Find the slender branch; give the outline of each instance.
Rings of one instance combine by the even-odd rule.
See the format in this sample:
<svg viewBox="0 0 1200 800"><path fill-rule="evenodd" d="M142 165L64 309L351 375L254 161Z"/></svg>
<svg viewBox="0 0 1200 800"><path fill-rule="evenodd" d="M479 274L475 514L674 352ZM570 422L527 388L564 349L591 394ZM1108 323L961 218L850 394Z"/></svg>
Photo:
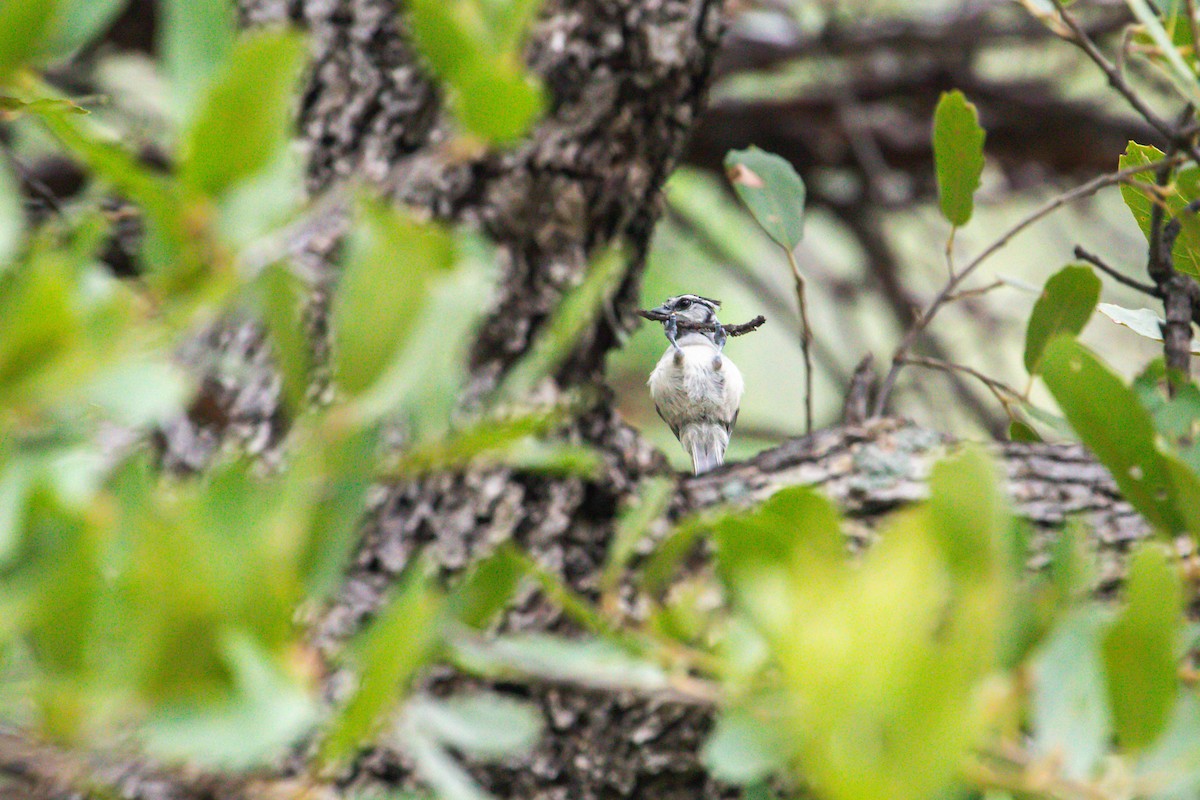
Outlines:
<svg viewBox="0 0 1200 800"><path fill-rule="evenodd" d="M802 329L801 334L801 347L805 364L805 406L806 434L811 434L813 422L813 405L812 401L813 373L811 350L812 332L809 324L805 290L805 281L800 271L793 252L790 248L784 248L794 277Z"/></svg>
<svg viewBox="0 0 1200 800"><path fill-rule="evenodd" d="M763 315L759 315L745 323L730 325L719 325L711 323L698 323L676 318L676 325L679 330L706 331L716 331L718 327L722 328L728 336L740 336L755 331L765 323L766 319ZM638 314L649 320L661 322L666 320L670 316L651 310L638 310Z"/></svg>
<svg viewBox="0 0 1200 800"><path fill-rule="evenodd" d="M1175 156L1100 176L1054 197L1019 221L994 241L953 277L946 284L926 309L915 321L894 353L891 366L880 388L873 411L875 418L883 415L900 370L908 353L939 311L953 296L960 283L968 277L985 261L1005 246L1018 234L1059 208L1076 200L1093 195L1101 189L1126 181L1134 175L1158 169L1166 162L1180 163L1181 157Z"/></svg>
<svg viewBox="0 0 1200 800"><path fill-rule="evenodd" d="M1011 387L968 366L926 357L905 357L905 364L933 369L951 374L960 373L973 377L987 387L1001 404L1008 411L1010 403L1014 401L1023 402L1024 398L1021 394Z"/></svg>
<svg viewBox="0 0 1200 800"><path fill-rule="evenodd" d="M1063 4L1062 0L1051 0L1061 20L1070 29L1072 36L1067 40L1079 47L1106 75L1109 85L1122 95L1134 110L1169 141L1188 153L1194 162L1200 165L1200 152L1189 138L1182 136L1178 127L1172 125L1156 113L1136 91L1129 85L1121 71L1101 53L1095 42Z"/></svg>
<svg viewBox="0 0 1200 800"><path fill-rule="evenodd" d="M1153 285L1142 283L1125 275L1106 263L1098 256L1077 245L1074 249L1074 256L1091 264L1118 282L1149 296L1157 298L1163 297L1161 291Z"/></svg>
<svg viewBox="0 0 1200 800"><path fill-rule="evenodd" d="M1010 285L1003 281L998 280L986 285L970 289L966 289L951 295L947 298L947 303L960 301L966 299L983 295L999 288L1003 288Z"/></svg>

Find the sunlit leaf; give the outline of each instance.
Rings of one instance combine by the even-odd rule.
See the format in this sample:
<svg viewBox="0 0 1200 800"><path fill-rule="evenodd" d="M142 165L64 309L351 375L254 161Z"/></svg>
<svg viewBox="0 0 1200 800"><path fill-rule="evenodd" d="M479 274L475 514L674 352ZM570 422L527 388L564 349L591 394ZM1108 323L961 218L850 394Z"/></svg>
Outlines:
<svg viewBox="0 0 1200 800"><path fill-rule="evenodd" d="M5 0L0 6L0 85L6 84L14 71L38 53L44 41L52 32L59 4L56 0Z"/></svg>
<svg viewBox="0 0 1200 800"><path fill-rule="evenodd" d="M282 31L258 31L249 34L235 45L228 60L217 74L182 141L180 180L197 191L215 197L263 170L282 156L282 149L289 139L296 84L304 63L305 47L303 39L296 34Z"/></svg>
<svg viewBox="0 0 1200 800"><path fill-rule="evenodd" d="M805 196L804 184L790 162L780 156L768 153L756 147L751 147L745 150L728 152L724 162L726 173L736 192L756 221L776 243L789 250L794 249L802 239Z"/></svg>
<svg viewBox="0 0 1200 800"><path fill-rule="evenodd" d="M500 546L494 554L477 563L451 596L451 610L455 618L471 628L484 629L492 620L511 600L525 572L522 561L516 557L511 545Z"/></svg>
<svg viewBox="0 0 1200 800"><path fill-rule="evenodd" d="M457 3L447 3L436 0L415 0L407 4L411 32L418 46L434 71L451 88L451 103L459 120L468 131L487 141L503 144L514 141L525 133L540 114L545 104L544 91L536 76L524 69L521 50L523 35L541 2L496 3L467 0Z"/></svg>
<svg viewBox="0 0 1200 800"><path fill-rule="evenodd" d="M1048 280L1031 313L1027 327L1024 360L1027 371L1031 374L1037 374L1040 360L1047 344L1054 336L1063 334L1078 335L1087 323L1096 307L1102 283L1089 266L1075 265L1062 268Z"/></svg>
<svg viewBox="0 0 1200 800"><path fill-rule="evenodd" d="M1163 341L1162 327L1166 323L1154 310L1146 308L1136 309L1129 309L1109 303L1099 303L1097 309L1112 321L1129 328L1140 335L1159 342ZM1200 341L1193 338L1191 348L1192 354L1200 354Z"/></svg>
<svg viewBox="0 0 1200 800"><path fill-rule="evenodd" d="M933 127L933 148L941 211L955 227L965 225L973 215L973 195L979 186L984 163L983 151L985 132L979 124L977 110L960 91L943 92L935 111Z"/></svg>
<svg viewBox="0 0 1200 800"><path fill-rule="evenodd" d="M1142 749L1152 743L1166 726L1175 701L1178 683L1177 676L1176 638L1182 619L1182 590L1177 568L1160 546L1151 544L1140 547L1131 560L1126 585L1126 605L1103 638L1101 648L1108 691L1108 699L1119 744L1129 750Z"/></svg>
<svg viewBox="0 0 1200 800"><path fill-rule="evenodd" d="M1084 443L1110 471L1123 496L1156 527L1171 534L1182 529L1182 522L1174 506L1172 484L1155 446L1155 433L1151 419L1132 390L1091 352L1070 337L1057 337L1046 348L1042 363L1042 375L1069 422Z"/></svg>
<svg viewBox="0 0 1200 800"><path fill-rule="evenodd" d="M1138 173L1132 176L1132 183L1122 183L1120 187L1121 195L1140 228L1148 238L1151 231L1151 210L1155 202L1152 198L1162 191L1165 204L1164 224L1177 215L1181 223L1181 233L1173 246L1174 265L1177 269L1193 276L1200 276L1200 221L1195 213L1184 213L1183 209L1191 200L1200 197L1200 167L1190 167L1178 171L1169 185L1163 191L1154 186L1155 179L1154 170ZM1164 154L1153 146L1137 144L1131 141L1119 161L1119 169L1125 169L1146 165L1162 159Z"/></svg>

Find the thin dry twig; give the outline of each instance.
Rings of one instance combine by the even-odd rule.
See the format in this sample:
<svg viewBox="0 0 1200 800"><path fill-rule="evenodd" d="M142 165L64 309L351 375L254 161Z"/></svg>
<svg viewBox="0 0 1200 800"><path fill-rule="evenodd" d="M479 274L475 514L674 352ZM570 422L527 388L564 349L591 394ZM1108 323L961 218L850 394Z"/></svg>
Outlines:
<svg viewBox="0 0 1200 800"><path fill-rule="evenodd" d="M980 253L960 271L948 281L924 312L918 316L893 354L891 366L882 384L873 409L873 417L883 416L899 373L910 350L941 308L953 297L959 285L985 261L1008 244L1016 235L1059 208L1076 200L1093 195L1100 189L1126 181L1134 175L1158 169L1168 162L1178 163L1184 159L1179 155L1099 176L1081 185L1055 196L1015 224Z"/></svg>
<svg viewBox="0 0 1200 800"><path fill-rule="evenodd" d="M996 379L990 377L969 366L959 364L926 357L906 357L903 362L909 365L918 366L945 372L949 374L960 373L967 375L981 382L993 395L1012 417L1009 407L1014 402L1024 402L1024 396L1011 387Z"/></svg>
<svg viewBox="0 0 1200 800"><path fill-rule="evenodd" d="M721 325L727 335L734 337L743 335L754 331L763 325L766 320L765 316L759 315L745 323L729 325ZM718 325L710 323L698 323L677 319L676 323L679 330L703 331L717 331ZM670 315L650 310L639 309L637 313L648 320L661 322L667 320Z"/></svg>
<svg viewBox="0 0 1200 800"><path fill-rule="evenodd" d="M1091 264L1120 283L1152 297L1161 298L1162 294L1158 288L1152 285L1142 283L1125 275L1106 263L1097 255L1092 253L1077 245L1074 249L1074 256Z"/></svg>
<svg viewBox="0 0 1200 800"><path fill-rule="evenodd" d="M802 353L805 364L805 408L806 434L812 434L813 414L813 368L811 352L812 333L808 318L805 281L796 261L795 256L790 248L784 248L793 274L794 279L801 322L801 345Z"/></svg>

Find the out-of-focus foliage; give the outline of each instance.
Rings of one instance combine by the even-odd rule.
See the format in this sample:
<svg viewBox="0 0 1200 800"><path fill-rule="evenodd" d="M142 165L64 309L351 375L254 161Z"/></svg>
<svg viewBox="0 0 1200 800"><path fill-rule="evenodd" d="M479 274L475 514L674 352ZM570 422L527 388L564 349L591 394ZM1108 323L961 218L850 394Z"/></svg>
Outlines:
<svg viewBox="0 0 1200 800"><path fill-rule="evenodd" d="M592 596L578 593L509 542L451 581L416 556L385 605L339 657L353 679L332 707L320 704L322 672L296 621L326 600L342 575L372 481L476 464L589 476L598 455L545 437L570 409L524 409L525 397L556 371L612 293L624 262L606 253L552 317L528 358L513 368L489 404L467 416L457 406L469 338L489 288L491 252L479 236L440 227L364 194L343 205L353 219L331 316L333 400L309 408L314 356L303 330L308 283L273 243L281 230L328 212L329 197L301 203L287 133L304 41L291 31L236 36L226 3L166 3L162 70L170 85L171 170L153 170L100 126L85 101L58 96L34 71L85 39L111 12L111 5L17 0L0 6L0 52L3 110L18 127L51 139L138 208L145 225L139 280L116 280L97 257L111 233L98 190L31 228L9 170L0 170L0 705L2 718L76 745L128 731L155 754L233 768L254 767L311 742L310 778L341 776L364 747L383 742L404 750L420 778L445 800L485 798L464 765L526 754L542 734L539 714L509 690L520 682L549 681L681 699L716 709L716 722L701 754L708 770L755 800L800 789L830 800L913 800L987 792L989 797L1189 797L1200 791L1200 703L1184 653L1195 641L1183 620L1182 563L1158 541L1137 546L1123 598L1114 606L1093 602L1084 533L1071 526L1050 547L1044 572L1025 571L1032 536L1010 513L991 460L978 448L950 454L932 470L929 499L891 518L866 554L847 556L844 520L828 500L809 488L782 490L755 511L724 509L663 529L676 484L647 477L621 512ZM1099 297L1091 269L1070 265L1047 281L1026 327L1025 365L1060 405L1062 420L1018 394L1005 407L1028 438L1072 430L1112 472L1124 496L1164 535L1200 536L1200 390L1153 363L1130 385L1079 339ZM749 287L725 304L732 319L753 316L762 297L792 297L786 273L757 269L780 246L791 249L837 233L826 218L800 242L803 183L781 159L754 149L732 154L735 187L764 234L702 175L680 173L667 193L674 212L656 245L648 291L667 296L665 261L685 264L690 279L721 284L711 264L732 262ZM155 427L186 412L198 389L175 355L198 327L231 312L258 314L272 342L290 425L279 465L221 453L201 476L163 475L146 440ZM409 5L418 46L451 92L465 131L499 144L519 137L542 104L518 57L535 5L462 2ZM982 135L962 95L950 94L934 126L944 211L955 227L973 217ZM533 585L578 626L579 634L495 633L494 618ZM504 683L505 692L437 698L414 691L423 669L437 662ZM787 370L768 360L770 383L747 400L761 420L798 417ZM813 302L817 340L840 354L856 348L836 306ZM706 536L715 544L716 572L683 569ZM1163 194L1173 214L1194 197L1182 170ZM1146 193L1125 193L1136 221L1150 220ZM661 339L634 340L633 354L657 356ZM735 352L765 351L779 361L784 347L758 342ZM636 622L624 615L631 589L641 590ZM1175 262L1194 256L1185 234ZM1156 155L1132 145L1127 160ZM200 42L198 19L214 29Z"/></svg>

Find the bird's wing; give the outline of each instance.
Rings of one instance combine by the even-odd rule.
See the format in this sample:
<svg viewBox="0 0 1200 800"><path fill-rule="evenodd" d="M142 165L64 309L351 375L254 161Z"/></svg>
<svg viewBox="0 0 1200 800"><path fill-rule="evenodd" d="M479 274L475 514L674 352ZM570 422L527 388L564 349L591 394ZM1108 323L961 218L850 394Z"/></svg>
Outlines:
<svg viewBox="0 0 1200 800"><path fill-rule="evenodd" d="M676 437L678 439L680 435L680 425L672 424L663 413L658 404L655 404L655 409L660 418L669 426Z"/></svg>

